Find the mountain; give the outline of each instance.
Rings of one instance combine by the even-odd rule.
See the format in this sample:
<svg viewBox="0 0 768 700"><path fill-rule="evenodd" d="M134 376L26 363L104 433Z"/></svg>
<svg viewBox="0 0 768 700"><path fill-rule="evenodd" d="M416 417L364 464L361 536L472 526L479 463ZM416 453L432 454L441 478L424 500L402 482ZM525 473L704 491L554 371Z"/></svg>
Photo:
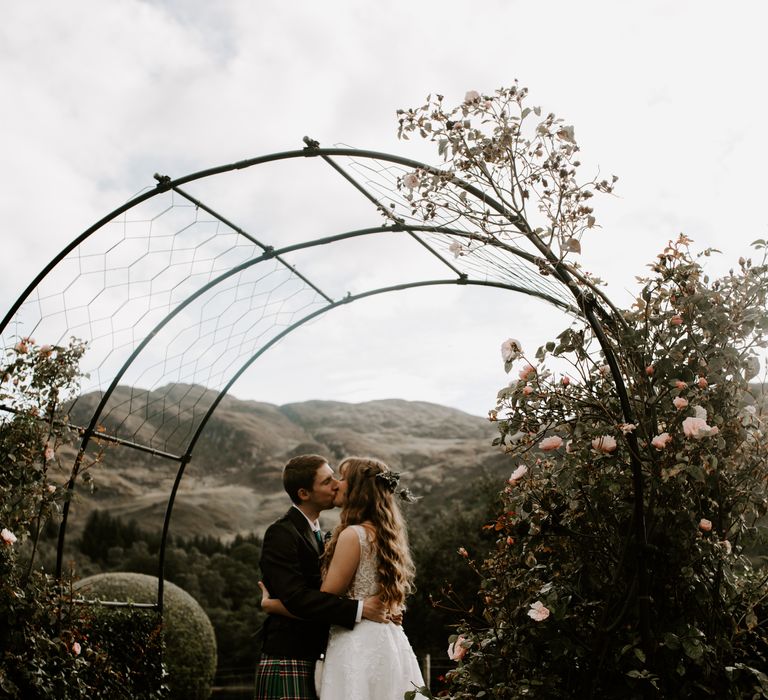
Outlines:
<svg viewBox="0 0 768 700"><path fill-rule="evenodd" d="M297 454L312 452L327 455L333 465L346 455L375 456L403 474L401 483L424 497L418 509L444 504L460 493L467 481L489 475L503 480L510 467L508 458L490 443L496 434L495 426L485 419L435 404L391 399L354 404L330 401L310 401L279 406L225 396L206 427L186 468L174 505L171 533L178 536L213 535L227 540L239 533L261 532L288 507L289 501L281 486L281 470L286 461ZM92 494L80 483L72 509L70 536L76 537L91 509L102 509L125 519L134 519L146 530L160 529L179 463L126 447L103 445L103 463L91 469L94 487ZM166 444L177 434L187 437L196 407L210 400L209 390L199 386L176 385L149 392L119 386L103 426L108 433L130 434L140 444ZM71 412L73 423L84 425L101 396L91 394L79 398ZM178 414L189 419L170 422L164 418L163 407L170 403L182 407ZM332 513L323 514L324 527L332 526L337 516Z"/></svg>

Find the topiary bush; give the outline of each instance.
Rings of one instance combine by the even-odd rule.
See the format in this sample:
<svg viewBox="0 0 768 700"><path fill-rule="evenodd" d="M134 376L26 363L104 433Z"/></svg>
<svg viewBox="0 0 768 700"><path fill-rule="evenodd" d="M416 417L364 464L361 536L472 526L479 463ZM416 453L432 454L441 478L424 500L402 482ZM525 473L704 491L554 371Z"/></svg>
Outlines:
<svg viewBox="0 0 768 700"><path fill-rule="evenodd" d="M186 700L202 700L209 697L216 666L216 643L214 631L210 621L201 606L187 593L177 586L166 581L164 592L163 626L165 643L165 662L168 672L168 683L171 692L170 697ZM158 581L156 577L143 574L129 573L105 573L86 578L75 584L75 591L87 599L126 601L137 603L151 603L156 601Z"/></svg>

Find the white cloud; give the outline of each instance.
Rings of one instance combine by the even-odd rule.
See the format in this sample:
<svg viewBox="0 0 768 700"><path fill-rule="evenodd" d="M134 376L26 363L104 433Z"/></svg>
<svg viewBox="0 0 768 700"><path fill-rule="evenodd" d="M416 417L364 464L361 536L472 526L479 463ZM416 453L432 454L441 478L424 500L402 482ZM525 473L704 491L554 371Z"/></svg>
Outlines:
<svg viewBox="0 0 768 700"><path fill-rule="evenodd" d="M600 228L583 242L586 266L609 280L613 294L623 303L645 263L670 238L683 230L701 244L724 248L723 269L755 238L768 235L763 204L765 141L761 136L767 110L762 86L763 32L768 13L758 2L732 11L715 2L646 3L632 8L616 2L554 3L485 2L469 11L464 3L432 0L361 5L355 2L163 2L72 0L65 5L10 4L0 30L0 67L6 99L0 143L6 182L0 196L0 219L6 260L0 288L5 299L13 299L54 254L90 224L152 182L156 171L174 176L261 154L301 147L305 133L328 145L339 142L434 160L427 144L396 141L395 109L419 104L428 92L440 92L455 102L469 89L488 91L517 77L531 89L532 100L575 124L586 171L620 175L617 197L598 204ZM268 381L237 384L262 399L279 402L309 398L372 398L396 394L451 403L482 413L505 380L496 356L498 343L524 325L527 348L544 342L560 324L521 298L445 293L410 292L403 306L395 294L376 302L360 302L360 312L335 312L306 331L319 348L310 371L289 370L305 362L292 338L270 353ZM327 176L322 164L299 161L291 165L238 173L192 185L188 189L268 243L314 237L380 221L357 193ZM415 270L417 254L393 262L387 241L324 250L325 256L295 255L295 260L336 289L355 291ZM341 356L335 337L360 337L360 352Z"/></svg>

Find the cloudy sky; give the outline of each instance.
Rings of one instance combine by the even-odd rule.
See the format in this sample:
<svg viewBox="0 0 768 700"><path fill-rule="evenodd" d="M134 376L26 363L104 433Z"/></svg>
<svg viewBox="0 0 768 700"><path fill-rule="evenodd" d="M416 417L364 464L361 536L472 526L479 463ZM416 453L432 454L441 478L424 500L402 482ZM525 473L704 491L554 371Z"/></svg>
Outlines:
<svg viewBox="0 0 768 700"><path fill-rule="evenodd" d="M395 109L419 105L430 91L457 103L469 89L487 92L516 80L530 89L531 101L573 123L587 170L620 176L616 197L600 201L597 214L602 227L583 239L585 266L608 281L612 298L626 304L645 263L671 238L684 231L699 247L714 246L724 251L712 264L713 273L724 272L754 239L768 237L765 195L767 161L765 73L768 8L760 2L658 1L639 3L556 0L545 3L491 0L470 4L444 0L370 2L348 1L71 0L6 5L0 30L0 75L4 98L0 143L4 180L0 193L3 257L0 293L7 309L34 275L67 243L97 219L154 182L155 171L174 176L267 153L298 148L305 133L327 145L342 143L437 162L426 145L396 139ZM336 311L293 334L268 353L234 386L233 395L278 403L318 398L352 401L396 397L437 402L484 415L504 381L498 346L508 335L520 338L531 351L568 323L563 316L540 303L508 293L446 288L393 294ZM280 170L252 181L248 202L212 189L213 202L228 203L227 213L258 207L258 237L269 243L290 227L294 241L344 230L365 206L349 192L349 212L331 204L322 186L303 172ZM409 250L371 244L296 263L324 274L335 289L355 292L389 266L419 267Z"/></svg>

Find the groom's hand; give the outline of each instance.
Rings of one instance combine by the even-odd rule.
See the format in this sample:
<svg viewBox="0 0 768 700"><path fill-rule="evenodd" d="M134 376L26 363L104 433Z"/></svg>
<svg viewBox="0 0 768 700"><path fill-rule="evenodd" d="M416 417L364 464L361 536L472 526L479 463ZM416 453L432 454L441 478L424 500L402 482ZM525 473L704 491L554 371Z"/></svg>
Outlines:
<svg viewBox="0 0 768 700"><path fill-rule="evenodd" d="M387 615L388 610L378 596L371 596L365 599L363 607L362 618L381 623L388 622Z"/></svg>

